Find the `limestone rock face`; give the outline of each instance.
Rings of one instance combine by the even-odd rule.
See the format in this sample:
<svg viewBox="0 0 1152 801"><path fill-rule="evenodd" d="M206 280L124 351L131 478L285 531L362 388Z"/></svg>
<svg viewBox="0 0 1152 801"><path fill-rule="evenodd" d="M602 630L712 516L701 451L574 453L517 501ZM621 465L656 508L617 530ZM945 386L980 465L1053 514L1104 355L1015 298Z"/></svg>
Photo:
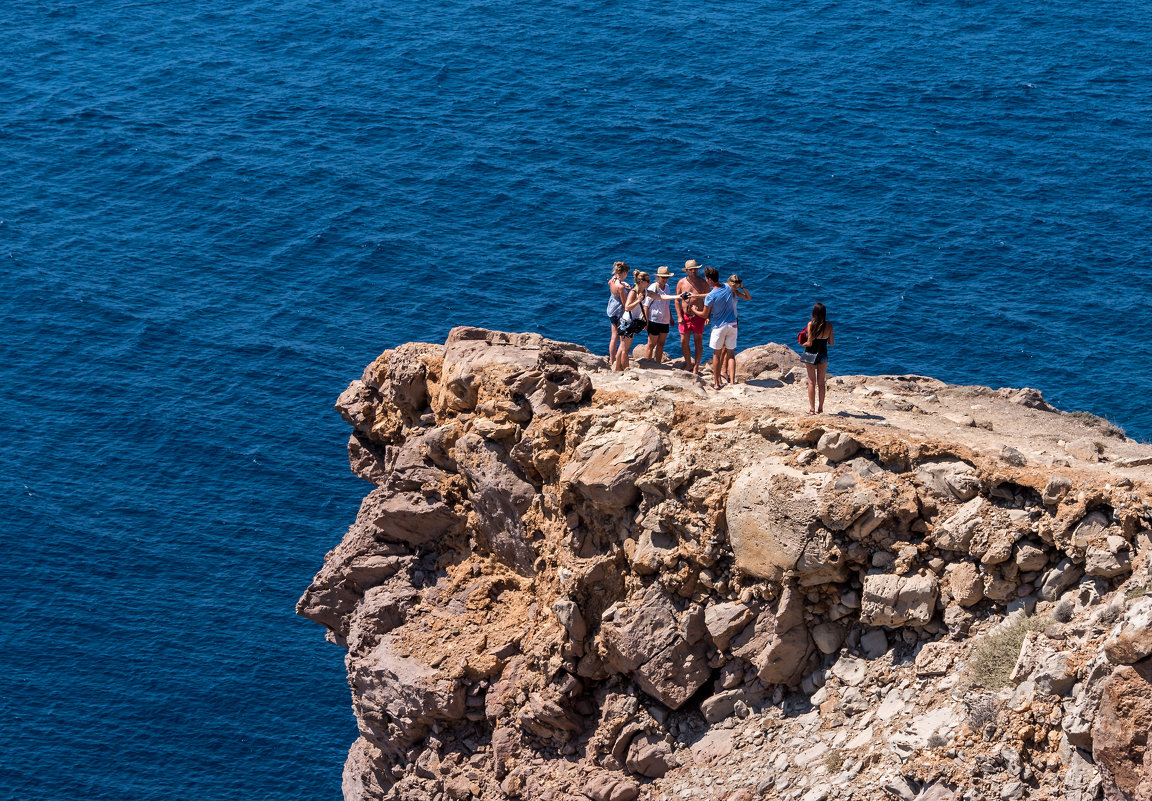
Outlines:
<svg viewBox="0 0 1152 801"><path fill-rule="evenodd" d="M561 481L571 486L577 494L598 507L608 509L627 507L634 503L639 494L636 481L654 463L662 457L665 451L661 434L652 426L642 422L583 443L578 450L578 459L570 463L561 471Z"/></svg>
<svg viewBox="0 0 1152 801"><path fill-rule="evenodd" d="M864 580L863 601L861 620L869 625L898 627L907 624L924 624L929 622L933 613L938 591L938 583L934 575L904 577L887 574L867 575Z"/></svg>
<svg viewBox="0 0 1152 801"><path fill-rule="evenodd" d="M470 432L456 441L454 455L461 472L467 481L473 509L491 550L502 561L525 573L531 572L535 553L525 538L524 516L538 494L534 486L519 476L501 448L496 444Z"/></svg>
<svg viewBox="0 0 1152 801"><path fill-rule="evenodd" d="M778 580L788 571L794 571L806 585L841 580L845 574L842 555L831 534L822 524L819 515L820 491L826 480L824 476L810 476L785 465L769 461L750 466L733 481L726 505L726 518L736 564L751 575Z"/></svg>
<svg viewBox="0 0 1152 801"><path fill-rule="evenodd" d="M1110 633L1105 643L1105 651L1110 661L1120 665L1132 665L1152 655L1152 597L1143 597L1126 612Z"/></svg>
<svg viewBox="0 0 1152 801"><path fill-rule="evenodd" d="M1146 660L1135 665L1118 667L1103 688L1101 703L1092 731L1092 755L1097 764L1103 768L1106 777L1125 798L1152 799L1152 749L1148 748L1149 734L1152 730L1152 660Z"/></svg>
<svg viewBox="0 0 1152 801"><path fill-rule="evenodd" d="M620 672L633 675L642 689L672 709L678 709L710 676L705 645L702 641L689 643L681 626L680 618L671 599L657 588L653 586L634 605L614 607L612 615L601 623L601 634L609 666Z"/></svg>
<svg viewBox="0 0 1152 801"><path fill-rule="evenodd" d="M921 376L831 376L827 415L809 416L792 348L758 345L737 357L742 382L712 392L695 375L651 363L618 374L584 348L543 338L461 327L442 345L414 343L382 353L339 397L336 408L351 428L347 457L354 473L369 482L359 512L298 603L298 613L323 625L328 639L342 648L359 734L344 765L343 790L347 801L628 801L663 798L921 799L925 798L1152 799L1148 763L1152 550L1152 449L1112 435L1102 451L1087 419L1045 410L1029 391L955 387ZM1078 456L1052 443L1094 442Z"/></svg>

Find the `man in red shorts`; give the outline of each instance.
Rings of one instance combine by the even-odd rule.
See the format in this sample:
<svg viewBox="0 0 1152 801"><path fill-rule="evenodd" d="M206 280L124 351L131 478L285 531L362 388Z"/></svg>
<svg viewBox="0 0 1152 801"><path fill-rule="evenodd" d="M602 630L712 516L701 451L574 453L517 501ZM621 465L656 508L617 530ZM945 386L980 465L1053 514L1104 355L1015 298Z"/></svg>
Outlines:
<svg viewBox="0 0 1152 801"><path fill-rule="evenodd" d="M685 262L685 277L680 280L676 287L676 295L691 293L692 297L686 300L677 297L676 304L682 352L684 359L684 369L698 374L703 354L703 335L706 313L703 301L709 290L709 285L699 274L700 265L692 258ZM695 357L693 357L690 345L693 338L695 343Z"/></svg>

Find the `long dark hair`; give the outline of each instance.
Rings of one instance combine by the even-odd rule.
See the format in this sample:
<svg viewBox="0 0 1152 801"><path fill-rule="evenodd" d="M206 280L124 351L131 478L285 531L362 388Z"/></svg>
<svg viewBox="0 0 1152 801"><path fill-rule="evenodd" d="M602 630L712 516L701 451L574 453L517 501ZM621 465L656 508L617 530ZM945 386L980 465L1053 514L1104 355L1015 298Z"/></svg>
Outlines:
<svg viewBox="0 0 1152 801"><path fill-rule="evenodd" d="M815 339L820 338L826 325L826 308L823 303L816 302L813 308L811 318L808 329L808 342L812 343Z"/></svg>

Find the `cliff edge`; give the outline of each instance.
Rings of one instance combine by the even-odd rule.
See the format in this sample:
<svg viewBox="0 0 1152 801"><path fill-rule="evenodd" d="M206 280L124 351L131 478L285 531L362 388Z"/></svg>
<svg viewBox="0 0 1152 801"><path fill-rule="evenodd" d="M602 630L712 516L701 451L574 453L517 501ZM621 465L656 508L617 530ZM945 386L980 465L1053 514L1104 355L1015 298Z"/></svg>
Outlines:
<svg viewBox="0 0 1152 801"><path fill-rule="evenodd" d="M409 343L383 354L340 396L336 407L353 429L348 447L352 470L375 487L297 606L347 652L346 665L360 736L350 750L342 782L345 799L628 801L632 799L1069 799L1152 799L1152 603L1150 565L1152 451L1097 417L1057 412L1036 391L952 386L921 376L830 377L827 415L808 416L802 366L789 348L768 344L738 354L739 383L714 392L685 372L646 362L621 375L584 348L535 336L456 327L443 345Z"/></svg>

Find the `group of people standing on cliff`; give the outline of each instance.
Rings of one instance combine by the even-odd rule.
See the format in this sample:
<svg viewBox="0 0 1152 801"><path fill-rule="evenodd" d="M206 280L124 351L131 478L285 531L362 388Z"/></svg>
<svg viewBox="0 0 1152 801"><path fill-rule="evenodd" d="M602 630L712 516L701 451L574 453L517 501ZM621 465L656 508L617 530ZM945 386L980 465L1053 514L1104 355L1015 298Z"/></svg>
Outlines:
<svg viewBox="0 0 1152 801"><path fill-rule="evenodd" d="M633 285L628 284L629 266L621 261L614 262L612 275L608 282L610 294L607 311L611 324L609 361L613 370L624 371L629 365L633 338L643 330L649 334L644 357L659 363L663 361L665 344L672 325L671 306L675 305L684 370L699 375L703 357L703 334L706 326L711 325L709 346L713 352L713 388L719 390L725 382L736 383L735 353L738 329L737 301L752 299L739 275L734 274L721 284L719 270L710 266L703 267L693 258L684 264L684 276L670 289L670 279L675 276L666 265L656 269L654 282L649 272L635 271ZM797 337L804 350L800 357L808 372L809 414L822 413L826 391L826 374L829 346L833 345L833 326L826 318L826 309L822 303L815 303L808 323Z"/></svg>

